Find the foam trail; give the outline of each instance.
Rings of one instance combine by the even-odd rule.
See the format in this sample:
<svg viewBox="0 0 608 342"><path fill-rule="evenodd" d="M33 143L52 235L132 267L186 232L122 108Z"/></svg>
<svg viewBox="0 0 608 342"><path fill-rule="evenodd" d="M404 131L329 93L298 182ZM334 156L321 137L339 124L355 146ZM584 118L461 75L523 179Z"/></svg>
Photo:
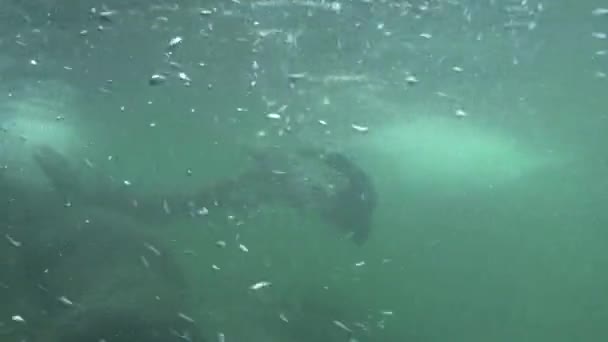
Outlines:
<svg viewBox="0 0 608 342"><path fill-rule="evenodd" d="M389 124L373 128L368 135L352 143L352 147L358 150L375 162L391 168L393 174L406 180L441 186L494 187L519 180L543 168L558 165L560 158L545 151L536 149L501 131L476 125L468 121L449 117L421 117L412 121Z"/></svg>
<svg viewBox="0 0 608 342"><path fill-rule="evenodd" d="M67 155L74 154L81 140L79 136L80 132L69 123L59 118L55 112L47 109L43 102L32 100L34 101L12 101L3 105L0 109L3 115L0 121L0 166L5 167L4 175L9 178L32 183L44 182L44 177L32 159L34 150L39 146L44 145L49 146Z"/></svg>

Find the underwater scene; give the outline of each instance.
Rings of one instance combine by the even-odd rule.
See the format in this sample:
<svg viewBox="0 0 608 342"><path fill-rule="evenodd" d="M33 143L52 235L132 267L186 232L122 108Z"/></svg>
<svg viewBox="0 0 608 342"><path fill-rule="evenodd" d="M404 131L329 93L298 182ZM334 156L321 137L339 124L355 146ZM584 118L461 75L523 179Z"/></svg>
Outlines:
<svg viewBox="0 0 608 342"><path fill-rule="evenodd" d="M608 3L598 0L81 0L0 0L0 342L547 342L608 341Z"/></svg>

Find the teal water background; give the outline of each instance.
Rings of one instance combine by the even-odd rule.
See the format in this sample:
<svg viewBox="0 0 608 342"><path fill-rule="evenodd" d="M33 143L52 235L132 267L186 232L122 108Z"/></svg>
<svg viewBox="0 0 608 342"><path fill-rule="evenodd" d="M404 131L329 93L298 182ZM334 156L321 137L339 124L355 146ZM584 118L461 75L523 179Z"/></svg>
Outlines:
<svg viewBox="0 0 608 342"><path fill-rule="evenodd" d="M0 6L0 123L6 132L0 139L0 159L28 170L28 144L17 141L16 135L55 146L75 161L87 159L149 192L183 191L236 176L249 167L247 148L279 145L284 147L317 146L342 151L357 161L376 183L379 199L370 241L357 247L317 217L304 217L288 206L266 207L241 225L218 226L188 219L154 231L172 249L192 288L191 301L198 308L190 315L202 324L209 341L224 333L227 341L348 341L337 320L354 330L353 337L361 341L599 341L608 338L607 173L608 43L608 15L593 15L593 10L607 6L599 1L410 1L286 1L184 1L178 2L106 1L107 9L117 11L108 22L88 13L98 2L82 1L72 5L47 0L34 7L6 0ZM169 77L162 85L148 85L151 75L166 72ZM273 286L252 294L247 287L264 279ZM42 175L33 171L19 175L34 182ZM1 309L0 321L9 323L11 313ZM177 36L184 40L172 50L168 42ZM216 240L228 241L227 249L216 248ZM281 120L267 118L268 113L281 113ZM248 247L247 254L237 247L241 243ZM183 71L192 82L178 78ZM352 124L370 129L361 133ZM291 84L294 74L305 75Z"/></svg>

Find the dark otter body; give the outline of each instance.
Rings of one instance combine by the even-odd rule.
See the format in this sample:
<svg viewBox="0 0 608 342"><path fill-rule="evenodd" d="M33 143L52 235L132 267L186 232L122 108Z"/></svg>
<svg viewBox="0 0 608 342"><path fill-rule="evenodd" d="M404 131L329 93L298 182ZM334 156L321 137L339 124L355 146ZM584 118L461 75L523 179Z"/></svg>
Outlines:
<svg viewBox="0 0 608 342"><path fill-rule="evenodd" d="M174 194L143 196L129 193L129 189L122 184L110 184L106 181L102 181L93 189L87 189L78 182L75 173L58 153L48 148L42 148L36 158L42 168L58 189L64 192L66 197L87 203L113 209L150 222L168 222L178 217L193 216L206 208L221 212L220 208L235 212L249 212L269 203L280 203L288 205L306 214L315 213L341 230L350 234L356 243L361 244L368 239L372 223L372 216L375 209L377 196L370 177L356 164L343 154L315 149L300 150L294 153L270 150L253 152L254 167L239 176L205 187L191 194Z"/></svg>
<svg viewBox="0 0 608 342"><path fill-rule="evenodd" d="M340 171L349 181L348 185L342 189L338 191L332 205L323 215L337 225L353 233L353 239L356 243L361 244L368 240L372 223L372 216L377 203L377 194L370 178L366 173L350 160L341 154L331 153L326 156L325 160L328 165L335 169Z"/></svg>

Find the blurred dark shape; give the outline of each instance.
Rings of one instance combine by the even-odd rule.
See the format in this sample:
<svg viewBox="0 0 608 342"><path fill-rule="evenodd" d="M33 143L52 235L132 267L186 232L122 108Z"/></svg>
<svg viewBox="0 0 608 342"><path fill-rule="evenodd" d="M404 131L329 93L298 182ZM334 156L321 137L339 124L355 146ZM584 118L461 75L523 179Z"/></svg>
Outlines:
<svg viewBox="0 0 608 342"><path fill-rule="evenodd" d="M19 245L6 244L0 251L0 286L1 315L19 314L26 323L10 324L11 329L1 333L3 341L34 341L57 342L102 341L112 342L133 341L203 341L197 324L179 315L193 315L191 294L182 273L171 252L155 234L136 222L97 208L65 208L65 198L68 193L76 198L80 190L74 181L75 170L60 153L44 147L36 158L43 158L44 172L54 172L54 187L61 187L62 191L35 188L0 177L0 188L3 234L19 242Z"/></svg>
<svg viewBox="0 0 608 342"><path fill-rule="evenodd" d="M365 242L369 237L372 224L372 215L377 203L377 194L370 178L366 173L344 155L336 153L330 153L325 158L325 162L334 169L337 170L349 180L349 185L339 190L330 205L323 214L329 220L338 226L343 228L353 233L353 239L356 243L361 244Z"/></svg>
<svg viewBox="0 0 608 342"><path fill-rule="evenodd" d="M179 313L190 311L187 287L179 268L161 242L132 223L87 213L65 216L63 221L24 226L18 237L25 243L19 249L18 265L23 269L22 294L28 300L24 308L31 308L27 314L29 334L35 341L62 342L95 341L180 341L187 337L191 342L201 341L196 325L179 317Z"/></svg>

